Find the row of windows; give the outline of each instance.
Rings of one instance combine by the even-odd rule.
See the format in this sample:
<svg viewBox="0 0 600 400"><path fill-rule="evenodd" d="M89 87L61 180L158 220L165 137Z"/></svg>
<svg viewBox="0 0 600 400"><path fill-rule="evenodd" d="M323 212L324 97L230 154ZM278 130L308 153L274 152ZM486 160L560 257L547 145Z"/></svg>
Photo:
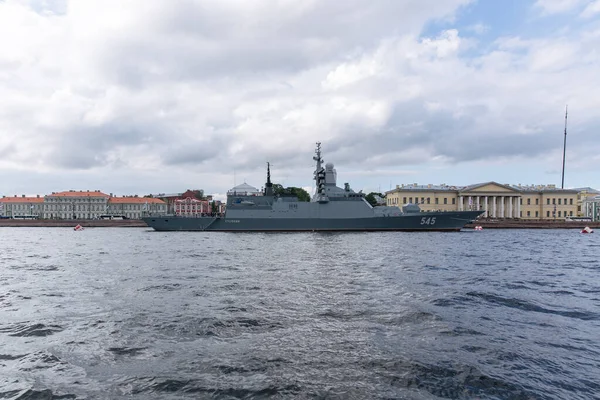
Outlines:
<svg viewBox="0 0 600 400"><path fill-rule="evenodd" d="M419 202L419 197L415 197L414 199L414 203L423 204L431 204L431 199L430 197L424 198L426 197L421 197ZM403 204L412 203L413 203L413 197L403 197ZM388 198L388 205L393 204L397 204L397 202L398 198L391 198L392 202L390 203ZM439 204L439 198L434 198L434 204ZM443 204L448 204L448 198L443 198ZM456 204L456 198L452 198L451 200L451 204Z"/></svg>
<svg viewBox="0 0 600 400"><path fill-rule="evenodd" d="M567 211L564 211L564 214L561 213L561 211L558 211L556 216L559 217L563 216L565 217L570 216L574 216L573 211L569 211L569 213L567 216ZM531 211L527 211L526 213L527 217L531 217ZM551 216L551 212L549 211L546 212L546 217L550 217ZM535 216L536 218L539 217L539 211L535 211ZM521 217L523 216L523 212L521 210ZM554 217L555 215L553 214L552 216Z"/></svg>
<svg viewBox="0 0 600 400"><path fill-rule="evenodd" d="M571 197L570 199L564 198L564 204L563 199L559 198L547 198L547 205L554 204L563 205L573 205L573 200ZM424 204L431 204L430 198L428 196L427 198L421 197L419 203L419 198L415 196L414 201L415 203ZM413 203L413 197L403 197L403 204ZM388 199L388 205L398 204L398 198ZM526 198L526 205L531 205L531 198ZM439 204L439 198L434 198L434 204ZM443 198L443 204L448 204L448 198ZM539 198L535 198L535 205L539 205ZM456 198L452 198L452 204L456 204ZM523 198L520 198L520 204L523 205Z"/></svg>
<svg viewBox="0 0 600 400"><path fill-rule="evenodd" d="M107 199L105 198L86 198L88 197L82 198L60 197L58 198L54 197L46 197L43 202L62 203L84 202L87 203L102 203L100 202L106 203Z"/></svg>
<svg viewBox="0 0 600 400"><path fill-rule="evenodd" d="M23 210L27 210L32 209L37 210L41 209L40 205L22 204L9 204L5 205L6 209ZM0 207L1 210L4 207Z"/></svg>
<svg viewBox="0 0 600 400"><path fill-rule="evenodd" d="M552 199L552 205L557 204L556 201L557 199L555 198ZM559 205L561 205L561 198L558 198L558 206ZM573 200L571 197L569 205L573 205ZM548 197L547 201L547 205L551 204L550 203L550 199ZM567 198L565 198L564 201L564 205L567 205Z"/></svg>
<svg viewBox="0 0 600 400"><path fill-rule="evenodd" d="M553 199L547 198L547 205L550 205L552 200L552 204L554 205L558 204L559 205L565 204L563 205L573 205L573 199L571 198L569 199L565 198L563 203L561 198L551 198ZM532 199L528 198L526 203L528 204L526 205L531 205L531 200ZM539 200L537 197L535 200L535 205L539 205ZM523 204L523 199L521 199L521 204Z"/></svg>

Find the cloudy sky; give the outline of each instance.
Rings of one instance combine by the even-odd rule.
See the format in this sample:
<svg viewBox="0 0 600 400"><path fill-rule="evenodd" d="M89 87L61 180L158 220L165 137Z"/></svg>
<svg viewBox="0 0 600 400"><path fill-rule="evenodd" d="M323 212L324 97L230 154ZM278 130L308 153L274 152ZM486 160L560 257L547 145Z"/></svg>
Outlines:
<svg viewBox="0 0 600 400"><path fill-rule="evenodd" d="M222 193L243 180L258 187L263 185L266 161L272 162L274 180L288 186L311 186L314 142L322 141L325 161L336 163L339 183L350 182L354 189L385 191L399 183L464 185L492 180L502 183L560 185L565 105L569 105L566 187L600 186L600 0L39 0L0 0L0 195L39 194L71 189L94 189L121 194L173 192L202 187L207 193Z"/></svg>

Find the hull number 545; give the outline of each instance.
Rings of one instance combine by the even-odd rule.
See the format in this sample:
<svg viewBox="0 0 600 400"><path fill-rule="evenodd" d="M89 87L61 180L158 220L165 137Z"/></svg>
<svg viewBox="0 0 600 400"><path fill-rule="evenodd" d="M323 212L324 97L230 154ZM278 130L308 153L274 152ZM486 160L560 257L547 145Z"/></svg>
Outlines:
<svg viewBox="0 0 600 400"><path fill-rule="evenodd" d="M422 217L421 220L420 224L423 225L435 225L436 219L436 217Z"/></svg>

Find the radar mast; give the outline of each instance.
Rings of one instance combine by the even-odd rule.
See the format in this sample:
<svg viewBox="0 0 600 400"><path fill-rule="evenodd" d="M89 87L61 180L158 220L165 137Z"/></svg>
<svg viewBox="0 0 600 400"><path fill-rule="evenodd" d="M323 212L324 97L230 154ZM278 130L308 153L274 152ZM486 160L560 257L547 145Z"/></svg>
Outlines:
<svg viewBox="0 0 600 400"><path fill-rule="evenodd" d="M325 170L322 165L323 161L321 157L321 142L317 142L316 145L315 155L312 159L316 161L316 168L314 174L314 178L316 182L316 191L313 199L320 203L325 203L329 201L328 197L326 196L325 189L325 185L326 181L325 176Z"/></svg>

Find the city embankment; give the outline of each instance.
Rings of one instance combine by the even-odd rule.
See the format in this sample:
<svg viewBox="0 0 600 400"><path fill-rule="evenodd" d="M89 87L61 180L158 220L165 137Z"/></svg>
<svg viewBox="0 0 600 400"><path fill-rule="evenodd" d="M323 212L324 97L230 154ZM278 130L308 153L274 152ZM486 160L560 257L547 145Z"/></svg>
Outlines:
<svg viewBox="0 0 600 400"><path fill-rule="evenodd" d="M143 221L134 219L122 220L85 220L81 219L77 220L52 220L48 219L30 220L6 219L0 219L0 227L66 227L73 228L78 225L85 227L148 227Z"/></svg>
<svg viewBox="0 0 600 400"><path fill-rule="evenodd" d="M593 229L600 229L600 222L572 221L541 221L535 220L531 221L523 220L478 220L471 224L467 224L464 228L475 228L475 226L480 226L484 229L582 229L587 226Z"/></svg>
<svg viewBox="0 0 600 400"><path fill-rule="evenodd" d="M78 225L85 227L133 227L138 228L143 227L147 227L146 223L140 220L133 219L125 220L28 220L0 219L0 227L66 227L73 228ZM480 226L484 229L582 229L587 226L596 230L600 230L600 222L560 221L530 221L508 220L479 220L474 223L466 225L465 228L475 228L475 226Z"/></svg>

